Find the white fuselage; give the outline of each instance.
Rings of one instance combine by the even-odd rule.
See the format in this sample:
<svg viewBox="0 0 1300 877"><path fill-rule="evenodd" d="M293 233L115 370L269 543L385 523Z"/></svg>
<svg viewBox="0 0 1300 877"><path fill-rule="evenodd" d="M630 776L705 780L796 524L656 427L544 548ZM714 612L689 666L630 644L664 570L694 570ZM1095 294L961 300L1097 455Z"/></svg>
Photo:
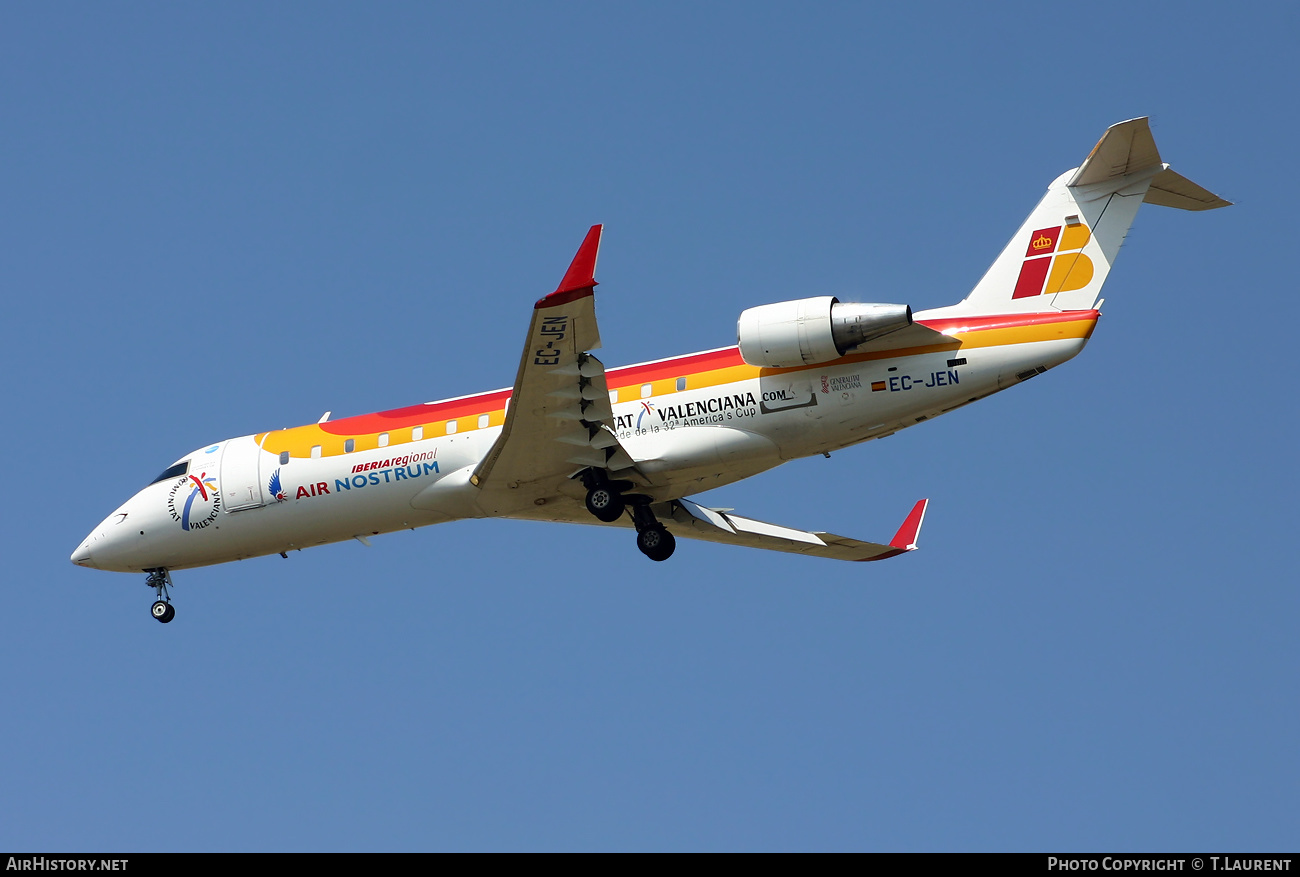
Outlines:
<svg viewBox="0 0 1300 877"><path fill-rule="evenodd" d="M429 405L429 423L410 427L420 408L363 416L354 434L346 432L347 421L320 424L217 442L182 459L188 470L145 487L93 529L71 558L80 565L113 571L170 570L214 564L469 517L499 516L598 523L583 515L557 518L542 495L521 491L518 503L499 493L487 501L469 477L501 433L506 390ZM788 461L888 435L1005 388L1075 356L1087 341L1098 314L1093 310L1044 326L1041 320L1021 319L1013 326L968 327L955 318L930 323L953 339L946 349L911 348L790 369L759 369L741 364L733 348L608 371L615 435L648 482L635 489L657 501L675 499L731 483ZM577 483L559 490L571 499L583 495ZM455 416L434 416L454 402Z"/></svg>

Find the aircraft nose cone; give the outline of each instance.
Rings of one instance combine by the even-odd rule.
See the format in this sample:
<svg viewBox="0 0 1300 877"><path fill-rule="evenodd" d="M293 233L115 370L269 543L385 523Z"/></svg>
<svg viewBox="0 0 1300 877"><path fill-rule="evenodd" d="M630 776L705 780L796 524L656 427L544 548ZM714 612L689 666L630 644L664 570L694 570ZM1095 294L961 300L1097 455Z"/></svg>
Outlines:
<svg viewBox="0 0 1300 877"><path fill-rule="evenodd" d="M70 558L71 562L76 565L90 568L94 568L94 564L91 555L89 538L84 543L73 552Z"/></svg>

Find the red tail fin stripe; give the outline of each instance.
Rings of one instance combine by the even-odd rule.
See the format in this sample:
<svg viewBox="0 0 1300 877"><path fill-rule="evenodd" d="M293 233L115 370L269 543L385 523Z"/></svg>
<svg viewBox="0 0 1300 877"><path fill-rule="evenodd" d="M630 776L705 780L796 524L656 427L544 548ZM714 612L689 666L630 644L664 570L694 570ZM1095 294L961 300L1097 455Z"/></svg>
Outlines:
<svg viewBox="0 0 1300 877"><path fill-rule="evenodd" d="M1026 257L1038 256L1051 254L1055 249L1062 227L1057 226L1052 228L1040 229L1033 232L1026 253Z"/></svg>
<svg viewBox="0 0 1300 877"><path fill-rule="evenodd" d="M1049 266L1052 260L1048 257L1034 259L1027 259L1023 264L1011 299L1018 299L1036 296L1041 293L1047 278Z"/></svg>

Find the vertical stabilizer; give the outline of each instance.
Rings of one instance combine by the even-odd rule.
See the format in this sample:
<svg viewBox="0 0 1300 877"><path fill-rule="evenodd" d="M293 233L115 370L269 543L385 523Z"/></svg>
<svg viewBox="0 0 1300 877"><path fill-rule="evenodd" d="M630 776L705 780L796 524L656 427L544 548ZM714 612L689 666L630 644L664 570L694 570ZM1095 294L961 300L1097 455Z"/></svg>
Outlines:
<svg viewBox="0 0 1300 877"><path fill-rule="evenodd" d="M1064 173L1050 184L1048 191L966 299L950 308L927 312L925 316L1033 313L1091 309L1098 301L1104 283L1140 205L1145 201L1188 209L1209 209L1230 204L1172 171L1163 163L1150 131L1147 117L1117 123L1108 129L1079 168Z"/></svg>

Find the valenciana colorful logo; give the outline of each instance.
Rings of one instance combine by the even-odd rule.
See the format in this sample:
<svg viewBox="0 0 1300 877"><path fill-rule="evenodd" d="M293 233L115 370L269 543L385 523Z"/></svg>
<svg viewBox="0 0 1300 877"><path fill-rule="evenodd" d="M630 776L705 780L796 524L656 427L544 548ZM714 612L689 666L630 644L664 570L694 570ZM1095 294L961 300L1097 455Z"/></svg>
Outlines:
<svg viewBox="0 0 1300 877"><path fill-rule="evenodd" d="M1081 251L1091 238L1090 230L1076 217L1070 217L1064 226L1036 230L1030 236L1026 254L1012 297L1017 299L1082 289L1092 280L1094 271L1091 259Z"/></svg>
<svg viewBox="0 0 1300 877"><path fill-rule="evenodd" d="M168 507L173 519L181 524L182 530L189 531L205 528L215 521L220 507L220 499L216 489L215 478L202 471L198 476L191 474L180 478L171 489L168 500Z"/></svg>
<svg viewBox="0 0 1300 877"><path fill-rule="evenodd" d="M642 401L641 404L644 410L638 414L636 425L635 429L641 429L643 420L647 414L654 413L656 407L654 403L651 403Z"/></svg>

